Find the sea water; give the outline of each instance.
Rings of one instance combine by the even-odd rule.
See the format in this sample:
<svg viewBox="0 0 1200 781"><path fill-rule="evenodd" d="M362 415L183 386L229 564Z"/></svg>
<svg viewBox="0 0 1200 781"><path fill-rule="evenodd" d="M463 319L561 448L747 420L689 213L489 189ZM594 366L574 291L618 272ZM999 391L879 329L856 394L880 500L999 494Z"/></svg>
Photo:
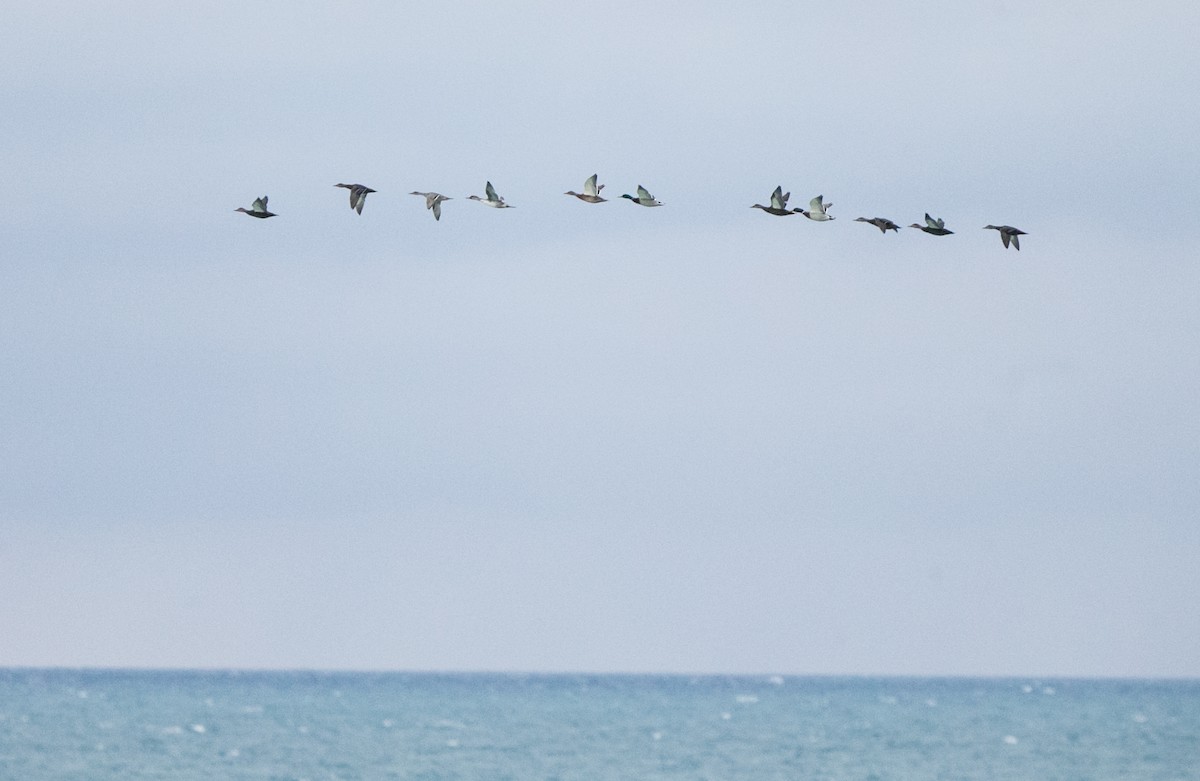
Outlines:
<svg viewBox="0 0 1200 781"><path fill-rule="evenodd" d="M9 781L144 779L262 779L280 780L387 779L521 781L629 779L799 779L1191 781L1200 778L1200 681L1170 681L568 675L0 670L0 780Z"/></svg>

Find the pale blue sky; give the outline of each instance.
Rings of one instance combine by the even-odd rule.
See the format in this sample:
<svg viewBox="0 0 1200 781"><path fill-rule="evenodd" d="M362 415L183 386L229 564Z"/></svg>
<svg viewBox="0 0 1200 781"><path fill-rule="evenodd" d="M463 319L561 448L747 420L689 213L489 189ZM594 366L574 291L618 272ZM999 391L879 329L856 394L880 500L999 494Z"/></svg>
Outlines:
<svg viewBox="0 0 1200 781"><path fill-rule="evenodd" d="M17 3L0 29L0 139L7 181L0 232L0 665L943 674L1200 675L1200 407L1200 277L1191 225L1200 195L1200 57L1193 41L1200 10L1184 3L937 2L560 4L206 3L191 11L156 3ZM798 206L822 192L838 219L825 225L751 211L782 183ZM907 226L929 210L957 234L881 234L853 217L885 215ZM615 201L593 206L562 196L596 171ZM465 200L489 179L516 209L498 212ZM334 182L361 182L377 189L358 217ZM232 212L265 192L280 217L260 222ZM650 211L617 199L641 182L668 205ZM988 222L1028 230L1021 253L1004 250ZM436 224L411 189L453 195Z"/></svg>

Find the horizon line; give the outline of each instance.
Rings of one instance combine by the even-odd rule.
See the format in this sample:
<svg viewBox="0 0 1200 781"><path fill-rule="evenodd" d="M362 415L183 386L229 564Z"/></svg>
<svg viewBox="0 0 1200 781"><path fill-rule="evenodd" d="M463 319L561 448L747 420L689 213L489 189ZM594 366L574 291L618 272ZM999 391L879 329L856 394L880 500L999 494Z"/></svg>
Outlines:
<svg viewBox="0 0 1200 781"><path fill-rule="evenodd" d="M1087 674L963 673L868 673L846 672L835 673L735 672L546 670L484 669L285 667L182 666L138 666L12 665L0 664L0 673L28 672L33 673L75 672L80 673L218 674L225 675L262 674L335 676L340 675L360 675L471 676L565 678L575 677L618 678L708 678L762 679L778 683L789 679L861 679L884 680L1064 681L1159 682L1200 683L1200 675Z"/></svg>

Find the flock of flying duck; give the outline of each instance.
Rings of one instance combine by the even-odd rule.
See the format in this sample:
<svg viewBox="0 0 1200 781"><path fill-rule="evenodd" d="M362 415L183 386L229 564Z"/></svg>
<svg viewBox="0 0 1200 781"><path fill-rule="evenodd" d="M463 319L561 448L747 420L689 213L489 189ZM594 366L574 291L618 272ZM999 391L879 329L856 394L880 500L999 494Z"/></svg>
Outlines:
<svg viewBox="0 0 1200 781"><path fill-rule="evenodd" d="M787 207L791 192L785 193L779 185L770 196L770 205L755 204L750 206L775 216L786 216L801 214L813 221L823 222L836 219L827 212L833 204L824 202L822 194L810 200L808 210ZM582 193L567 191L565 195L572 196L586 203L597 204L609 200L599 195L606 185L597 184L598 175L594 174L585 181ZM368 194L377 191L364 185L339 183L333 186L349 190L350 208L361 215ZM983 228L998 231L1004 247L1020 250L1019 237L1027 233L1017 228L1006 225L988 225ZM467 198L493 208L514 208L499 196L490 181L486 183L484 196L471 195ZM925 213L925 225L914 223L909 226L935 236L951 235L953 231L946 229L944 220ZM432 212L435 220L440 220L442 203L453 198L434 192L415 192L409 193L424 198L426 208ZM268 197L264 195L254 200L250 209L240 207L234 211L258 218L277 216L267 209ZM620 197L647 208L664 205L642 186L638 184L637 195L624 194ZM854 220L871 224L885 234L889 230L897 232L902 227L889 219L881 217L868 218L859 217Z"/></svg>

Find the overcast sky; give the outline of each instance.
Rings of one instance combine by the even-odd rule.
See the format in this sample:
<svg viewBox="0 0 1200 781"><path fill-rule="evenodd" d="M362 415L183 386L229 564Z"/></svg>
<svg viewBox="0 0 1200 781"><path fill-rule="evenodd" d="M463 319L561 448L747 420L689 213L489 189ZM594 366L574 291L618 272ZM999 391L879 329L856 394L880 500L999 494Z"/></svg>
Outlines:
<svg viewBox="0 0 1200 781"><path fill-rule="evenodd" d="M1194 224L1200 197L1200 5L1178 2L945 1L789 3L255 3L9 2L0 34L0 157L5 184L0 220L0 665L486 670L1200 676L1200 274ZM750 210L781 183L796 207L823 193L837 219L824 224ZM956 234L881 233L855 216L919 222L928 210ZM592 206L561 195L596 171L611 202ZM500 211L468 201L488 180L517 208ZM376 189L359 217L336 182L360 182ZM258 221L232 211L265 193L277 218ZM641 183L667 205L647 210L618 198ZM989 222L1023 228L1022 251L1004 250ZM436 223L412 189L452 195Z"/></svg>

